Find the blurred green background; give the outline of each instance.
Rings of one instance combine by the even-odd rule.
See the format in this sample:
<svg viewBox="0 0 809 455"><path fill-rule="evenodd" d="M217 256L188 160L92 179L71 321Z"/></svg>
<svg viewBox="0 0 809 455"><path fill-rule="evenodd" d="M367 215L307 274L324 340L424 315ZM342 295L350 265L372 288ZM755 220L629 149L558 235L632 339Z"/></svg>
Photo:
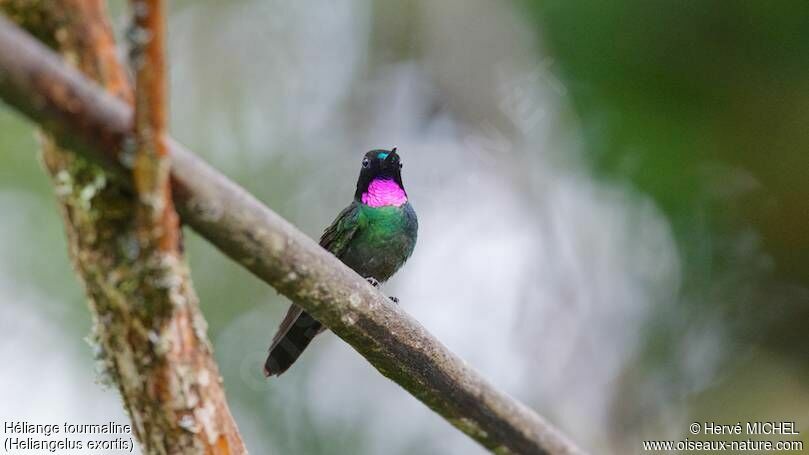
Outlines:
<svg viewBox="0 0 809 455"><path fill-rule="evenodd" d="M399 146L403 159L405 184L420 217L420 242L410 263L385 288L426 327L499 386L551 419L592 453L638 453L643 439L685 439L690 421L743 422L751 419L796 421L804 442L809 426L809 206L809 3L798 1L441 1L314 0L310 1L171 1L169 32L172 134L314 238L350 200L362 153L373 148ZM479 453L483 451L377 372L333 335L324 335L292 370L277 380L266 381L260 372L267 345L288 302L188 231L188 254L233 411L253 454ZM124 418L115 391L96 384L91 351L82 339L90 329L89 313L68 261L61 222L50 186L37 161L34 128L0 104L0 334L0 359L8 367L0 382L0 417L89 421ZM121 32L127 23L125 2L110 2L115 27Z"/></svg>

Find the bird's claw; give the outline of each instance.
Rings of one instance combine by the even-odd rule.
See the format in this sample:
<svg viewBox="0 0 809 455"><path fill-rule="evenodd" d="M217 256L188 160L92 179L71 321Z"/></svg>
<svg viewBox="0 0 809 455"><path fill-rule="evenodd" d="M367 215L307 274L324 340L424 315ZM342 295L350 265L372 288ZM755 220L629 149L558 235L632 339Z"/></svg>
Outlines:
<svg viewBox="0 0 809 455"><path fill-rule="evenodd" d="M374 287L378 289L380 285L379 281L372 277L365 277L366 281ZM394 304L398 304L399 303L399 299L397 297L393 296L389 296L389 298Z"/></svg>

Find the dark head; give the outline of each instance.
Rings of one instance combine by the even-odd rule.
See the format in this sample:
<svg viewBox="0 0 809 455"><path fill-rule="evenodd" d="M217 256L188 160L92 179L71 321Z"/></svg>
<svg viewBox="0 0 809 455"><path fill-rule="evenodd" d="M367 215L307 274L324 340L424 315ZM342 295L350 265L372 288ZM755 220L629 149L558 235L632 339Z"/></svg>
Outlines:
<svg viewBox="0 0 809 455"><path fill-rule="evenodd" d="M395 205L400 205L407 201L407 196L403 186L401 175L402 163L395 147L391 150L373 150L366 153L361 163L361 169L355 194L355 199L372 206Z"/></svg>

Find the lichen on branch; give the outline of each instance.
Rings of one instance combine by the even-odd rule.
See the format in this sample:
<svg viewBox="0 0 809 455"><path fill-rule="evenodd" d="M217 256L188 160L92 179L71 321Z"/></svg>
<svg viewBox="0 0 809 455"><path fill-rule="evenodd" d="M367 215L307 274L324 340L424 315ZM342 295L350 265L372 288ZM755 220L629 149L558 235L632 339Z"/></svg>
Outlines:
<svg viewBox="0 0 809 455"><path fill-rule="evenodd" d="M206 324L199 310L186 263L178 250L177 216L171 204L164 205L174 216L172 242L145 242L138 213L142 206L132 190L131 180L119 170L113 172L71 149L62 148L47 132L41 135L42 161L52 181L63 217L70 254L77 273L85 288L94 322L92 336L108 382L116 385L132 420L133 429L146 454L242 454L246 451L228 408L217 367L206 334ZM59 53L64 61L78 69L125 103L132 103L132 91L123 69L117 59L114 40L107 18L103 0L0 0L0 10ZM21 77L68 105L75 101L74 93L34 72ZM97 146L118 154L119 145L110 150L104 133L86 125ZM166 167L163 188L169 188ZM170 193L162 196L170 201Z"/></svg>

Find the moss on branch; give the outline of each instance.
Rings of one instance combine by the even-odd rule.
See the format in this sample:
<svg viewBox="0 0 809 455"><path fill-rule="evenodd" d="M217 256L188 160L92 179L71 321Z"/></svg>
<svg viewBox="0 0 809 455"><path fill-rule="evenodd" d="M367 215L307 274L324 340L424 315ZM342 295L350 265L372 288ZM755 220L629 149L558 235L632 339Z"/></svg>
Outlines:
<svg viewBox="0 0 809 455"><path fill-rule="evenodd" d="M150 240L140 236L136 216L138 204L125 173L107 171L85 155L60 147L47 131L41 134L42 161L52 181L64 221L71 258L87 294L94 322L92 338L106 382L116 384L132 420L134 432L147 454L240 454L247 453L228 409L219 375L206 334L206 323L201 315L186 263L177 250L175 241L171 250L152 248ZM126 103L132 102L132 94L125 74L116 57L114 42L101 0L0 0L0 9L62 55L63 59ZM37 78L42 87L67 104L74 99L71 91ZM102 135L93 138L103 143Z"/></svg>

